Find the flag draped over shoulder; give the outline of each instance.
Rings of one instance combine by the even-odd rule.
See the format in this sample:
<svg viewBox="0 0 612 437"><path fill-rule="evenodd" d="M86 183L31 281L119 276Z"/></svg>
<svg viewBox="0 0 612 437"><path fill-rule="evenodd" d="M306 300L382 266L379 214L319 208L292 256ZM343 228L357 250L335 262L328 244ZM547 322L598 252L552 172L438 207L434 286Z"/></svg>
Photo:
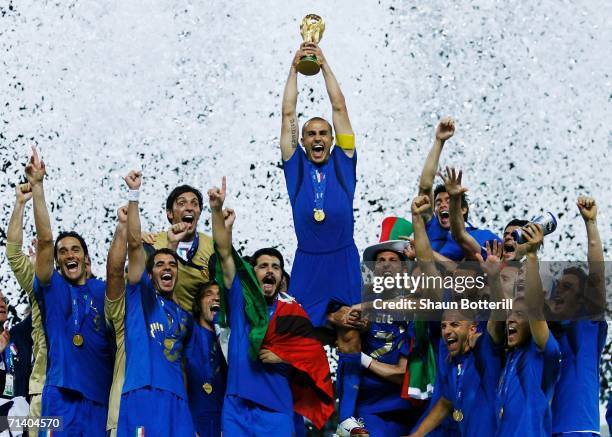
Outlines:
<svg viewBox="0 0 612 437"><path fill-rule="evenodd" d="M334 412L334 401L330 370L325 351L320 342L314 337L314 329L311 322L303 308L291 297L285 293L280 293L276 309L271 319L262 347L271 351L293 367L290 383L293 396L295 412L309 419L317 428L321 429Z"/></svg>
<svg viewBox="0 0 612 437"><path fill-rule="evenodd" d="M240 281L242 288L244 297L246 318L249 324L249 347L248 354L251 360L256 360L268 327L269 319L268 308L262 291L255 276L252 266L241 258L235 249L232 247L232 254L236 268L236 274ZM227 304L224 294L224 284L222 267L220 262L221 258L218 253L215 244L216 263L215 270L215 279L218 284L221 291L220 308L217 317L217 322L221 328L227 328L229 325L227 318Z"/></svg>
<svg viewBox="0 0 612 437"><path fill-rule="evenodd" d="M436 359L434 350L428 335L426 322L419 321L415 321L411 324L414 330L410 346L410 353L408 359L407 368L402 387L401 394L402 398L417 402L427 400L432 396L436 373Z"/></svg>
<svg viewBox="0 0 612 437"><path fill-rule="evenodd" d="M254 360L258 359L259 349L264 348L270 350L293 368L289 380L293 397L294 411L307 418L320 429L334 412L334 401L330 370L325 351L314 335L314 329L308 316L301 306L295 300L285 293L279 293L276 310L270 319L268 312L268 307L263 293L255 276L252 266L243 260L232 247L232 254L244 296L246 317L249 323L249 357ZM216 256L215 279L221 289L220 309L217 316L217 323L222 328L229 327L227 316L227 303L225 299L223 273L219 255L215 247Z"/></svg>

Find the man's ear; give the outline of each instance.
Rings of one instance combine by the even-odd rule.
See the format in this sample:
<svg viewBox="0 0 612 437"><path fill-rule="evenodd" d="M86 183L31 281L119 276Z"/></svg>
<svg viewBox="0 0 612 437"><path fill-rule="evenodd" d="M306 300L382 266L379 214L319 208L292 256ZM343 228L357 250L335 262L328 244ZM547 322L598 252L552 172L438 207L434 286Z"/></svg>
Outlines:
<svg viewBox="0 0 612 437"><path fill-rule="evenodd" d="M167 218L168 219L170 223L172 223L174 216L172 210L166 210Z"/></svg>

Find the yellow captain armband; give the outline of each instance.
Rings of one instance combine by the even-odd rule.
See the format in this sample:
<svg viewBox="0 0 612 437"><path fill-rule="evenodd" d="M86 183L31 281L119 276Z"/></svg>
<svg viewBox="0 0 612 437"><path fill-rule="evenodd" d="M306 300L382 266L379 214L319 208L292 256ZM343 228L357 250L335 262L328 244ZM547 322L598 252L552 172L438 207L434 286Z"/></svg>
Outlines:
<svg viewBox="0 0 612 437"><path fill-rule="evenodd" d="M346 151L355 149L355 135L353 134L337 134L336 137L336 144L342 149Z"/></svg>

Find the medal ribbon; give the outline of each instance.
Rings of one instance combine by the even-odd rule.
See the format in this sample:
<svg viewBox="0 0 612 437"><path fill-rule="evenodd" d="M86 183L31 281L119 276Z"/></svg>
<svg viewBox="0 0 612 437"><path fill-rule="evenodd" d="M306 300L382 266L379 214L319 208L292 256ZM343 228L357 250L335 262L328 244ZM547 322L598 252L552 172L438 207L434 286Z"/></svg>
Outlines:
<svg viewBox="0 0 612 437"><path fill-rule="evenodd" d="M174 316L170 311L166 310L165 305L164 298L156 293L156 297L158 302L162 309L162 313L164 317L164 325L167 329L165 337L168 338L172 338L175 333L178 322ZM170 317L171 321L168 320Z"/></svg>
<svg viewBox="0 0 612 437"><path fill-rule="evenodd" d="M462 397L463 393L462 380L463 375L465 372L465 361L458 363L457 367L456 380L456 406L455 410L462 411Z"/></svg>
<svg viewBox="0 0 612 437"><path fill-rule="evenodd" d="M319 210L323 210L324 206L325 193L326 187L326 175L325 171L321 168L316 167L312 166L310 170L313 189L315 196L314 201L315 209Z"/></svg>
<svg viewBox="0 0 612 437"><path fill-rule="evenodd" d="M195 235L195 236L190 249L189 250L186 255L187 261L190 262L196 253L198 249L199 243L199 238L198 233L196 230Z"/></svg>
<svg viewBox="0 0 612 437"><path fill-rule="evenodd" d="M509 387L509 383L508 378L511 374L515 373L520 353L516 350L511 352L511 357L510 357L502 375L499 382L497 392L497 399L498 403L496 411L498 413L505 406L507 399L507 395Z"/></svg>
<svg viewBox="0 0 612 437"><path fill-rule="evenodd" d="M89 290L86 285L87 292L83 294L83 298L85 302L85 309L84 314L81 318L80 315L79 306L78 302L79 298L79 294L78 290L74 287L70 285L69 287L70 291L72 307L73 333L73 335L80 334L80 330L83 323L85 319L90 312L92 306L92 302L89 296Z"/></svg>

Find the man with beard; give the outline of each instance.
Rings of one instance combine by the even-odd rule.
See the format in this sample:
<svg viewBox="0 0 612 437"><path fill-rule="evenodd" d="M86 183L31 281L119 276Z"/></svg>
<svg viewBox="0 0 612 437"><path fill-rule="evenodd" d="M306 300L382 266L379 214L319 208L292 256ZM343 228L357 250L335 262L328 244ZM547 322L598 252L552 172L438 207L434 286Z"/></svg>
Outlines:
<svg viewBox="0 0 612 437"><path fill-rule="evenodd" d="M171 247L168 232L161 232L154 234L143 234L146 249L172 248L178 256L179 262L178 266L179 278L174 291L174 298L184 310L190 312L195 295L209 279L208 266L208 261L213 251L212 237L197 231L203 201L201 191L189 185L180 185L171 192L166 201L166 216L171 225L183 224L187 227L177 246ZM153 251L148 249L148 253Z"/></svg>
<svg viewBox="0 0 612 437"><path fill-rule="evenodd" d="M470 311L448 310L442 314L441 331L441 339L439 348L438 371L432 406L415 431L412 436L423 436L433 431L439 436L441 430L436 428L442 426L444 430L443 434L455 435L455 427L445 423L451 416L461 435L467 436L478 435L494 435L496 421L494 406L496 384L501 371L501 347L497 345L502 342L502 323L489 319L485 333L478 333L478 324L475 320L475 313ZM430 199L426 196L419 196L413 202L412 207L416 257L431 263L433 259L425 231L424 215L428 209ZM478 254L482 269L488 277L490 287L497 292L493 295L498 299L502 289L499 280L502 248L500 244L486 245L487 262Z"/></svg>
<svg viewBox="0 0 612 437"><path fill-rule="evenodd" d="M123 340L123 351L117 351L125 354L125 375L119 411L117 436L145 435L151 433L162 435L194 435L193 423L187 402L187 397L182 370L183 351L191 331L191 317L173 301L173 292L177 282L178 262L175 252L170 248L158 249L146 259L141 237L138 197L142 179L141 172L131 171L124 180L130 189L127 216L127 255L128 259L127 284L125 291L118 286L109 295L107 312L113 320L124 319ZM176 247L188 226L179 222L169 230L169 245ZM160 411L164 414L152 414L153 410Z"/></svg>
<svg viewBox="0 0 612 437"><path fill-rule="evenodd" d="M525 285L524 295L514 299L512 310L506 321L506 329L508 352L506 361L497 389L495 405L497 420L497 436L550 436L552 431L552 421L550 404L556 383L559 378L561 355L558 343L549 330L548 325L543 315L544 297L539 271L537 252L543 240L542 228L532 222L521 229L527 242Z"/></svg>
<svg viewBox="0 0 612 437"><path fill-rule="evenodd" d="M212 216L212 226L218 261L217 276L224 287L218 324L231 328L228 349L228 377L222 415L222 434L248 436L271 435L290 436L294 431L294 412L309 418L320 429L333 412L333 400L328 361L321 344L313 338L313 328L305 313L293 298L280 292L284 262L278 250L271 248L259 249L250 259L252 267L244 262L232 248L232 229L236 214L230 209L222 210L226 192L226 180L224 176L221 188L211 188L208 193ZM299 376L298 383L290 380L290 375Z"/></svg>
<svg viewBox="0 0 612 437"><path fill-rule="evenodd" d="M30 418L39 418L41 414L41 401L46 372L47 354L47 347L41 319L41 312L33 292L34 266L26 254L22 252L23 240L23 220L26 203L32 199L32 191L29 183L17 184L15 191L15 205L9 223L7 231L6 257L21 289L25 291L31 306L32 333L34 360L29 382L30 408ZM29 428L31 435L38 435L38 428Z"/></svg>
<svg viewBox="0 0 612 437"><path fill-rule="evenodd" d="M63 416L63 428L67 434L104 436L109 392L112 373L112 354L103 317L105 282L95 279L88 279L86 269L87 247L82 237L75 232L61 232L54 244L48 211L46 206L43 183L46 173L45 165L33 147L33 154L26 167L26 176L32 191L36 232L38 241L35 266L34 293L41 312L43 327L48 343L48 357L46 379L42 397L42 416ZM54 258L58 269L54 271Z"/></svg>
<svg viewBox="0 0 612 437"><path fill-rule="evenodd" d="M456 192L457 211L460 223L465 232L459 233L460 241L451 231L452 216L450 211L452 199L445 184L439 185L434 188L433 184L438 168L440 156L445 142L453 136L455 131L455 121L450 118L443 118L437 125L434 144L426 159L419 182L419 195L425 195L429 197L430 203L434 208L427 212L424 217L427 224L427 232L437 261L459 261L467 256L472 259L474 253L480 251L486 241L493 239L499 239L491 231L478 229L468 222L469 206L466 194L467 190Z"/></svg>
<svg viewBox="0 0 612 437"><path fill-rule="evenodd" d="M368 429L370 437L398 436L408 434L422 413L424 404L415 405L401 396L401 388L405 378L408 361L415 337L413 322L371 322L362 335L362 365L364 369L361 379L357 404L357 413L368 425ZM406 241L384 241L371 246L364 251L363 260L373 267L374 275L378 277L395 277L406 272ZM388 295L376 296L389 301L398 296ZM392 293L396 290L388 290Z"/></svg>
<svg viewBox="0 0 612 437"><path fill-rule="evenodd" d="M337 81L321 50L316 44L304 42L294 57L283 94L280 145L286 183L291 205L298 244L294 260L289 291L304 307L315 327L324 327L330 321L336 330L339 357L337 377L337 390L340 398L338 436L368 435L364 425L354 418L354 414L361 372L360 357L360 334L354 325L347 323L350 307L360 302L361 282L359 255L353 237L354 224L353 203L356 181L356 163L355 140L344 97ZM302 56L315 55L319 62L332 107L333 128L326 120L316 117L309 120L302 126L302 139L298 138L297 101L297 65ZM336 135L336 147L332 149L334 130Z"/></svg>
<svg viewBox="0 0 612 437"><path fill-rule="evenodd" d="M552 331L559 344L563 358L559 382L556 386L552 404L553 436L574 436L599 435L600 428L598 395L599 391L599 363L607 335L608 325L603 316L606 306L605 269L603 248L597 225L597 205L593 198L580 196L577 201L578 209L586 227L589 270L588 276L579 266L566 268L557 284L549 307L555 319L561 321L553 324Z"/></svg>
<svg viewBox="0 0 612 437"><path fill-rule="evenodd" d="M214 326L214 319L220 307L220 294L219 285L214 281L209 281L196 294L193 304L192 314L194 319L194 326L192 335L185 351L185 367L188 391L188 401L196 432L201 436L221 436L221 415L226 386L227 372L227 366L216 337Z"/></svg>

